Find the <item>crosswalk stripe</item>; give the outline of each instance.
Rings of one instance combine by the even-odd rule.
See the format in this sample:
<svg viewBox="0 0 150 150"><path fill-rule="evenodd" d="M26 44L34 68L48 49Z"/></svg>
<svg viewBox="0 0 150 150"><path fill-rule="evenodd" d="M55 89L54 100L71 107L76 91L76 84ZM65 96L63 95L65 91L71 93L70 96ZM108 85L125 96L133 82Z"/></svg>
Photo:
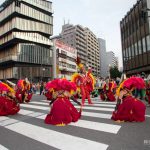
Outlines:
<svg viewBox="0 0 150 150"><path fill-rule="evenodd" d="M114 111L114 108L101 108L93 107L89 107L83 106L83 111L84 109L87 110L94 110L107 111L111 112ZM80 108L80 106L76 106L76 108Z"/></svg>
<svg viewBox="0 0 150 150"><path fill-rule="evenodd" d="M116 102L107 102L103 101L97 102L98 101L93 101L93 103L100 104L105 104L112 105L116 105ZM88 102L84 102L87 103L88 105Z"/></svg>
<svg viewBox="0 0 150 150"><path fill-rule="evenodd" d="M5 126L19 122L19 120L13 119L9 119L11 118L7 117L7 120L4 120L0 122L0 126Z"/></svg>
<svg viewBox="0 0 150 150"><path fill-rule="evenodd" d="M36 104L48 106L48 102L46 103L41 102L31 101L30 104Z"/></svg>
<svg viewBox="0 0 150 150"><path fill-rule="evenodd" d="M105 123L99 123L91 121L83 120L79 120L79 121L75 123L71 123L70 125L81 127L88 129L92 129L93 130L106 132L111 133L117 134L121 127L122 126L117 125L113 125Z"/></svg>
<svg viewBox="0 0 150 150"><path fill-rule="evenodd" d="M37 127L37 126L22 122L18 122L20 123L9 125L6 128L23 135L38 141L45 144L49 145L62 150L78 150L76 149L89 150L93 149L96 150L106 150L108 147L108 145L89 140L83 138L77 137L70 135L69 135L55 131L48 129L46 129L42 127ZM40 134L39 132L40 130ZM86 143L86 147L85 145Z"/></svg>
<svg viewBox="0 0 150 150"><path fill-rule="evenodd" d="M81 119L77 121L77 122L69 124L70 125L84 128L88 129L92 129L93 130L106 132L110 133L117 134L118 130L119 131L121 127L120 125L115 125L104 123L100 123L92 121L82 120ZM36 117L40 119L45 119L46 115L43 115L41 116Z"/></svg>
<svg viewBox="0 0 150 150"><path fill-rule="evenodd" d="M145 115L146 117L150 117L150 115Z"/></svg>
<svg viewBox="0 0 150 150"><path fill-rule="evenodd" d="M95 110L106 111L110 111L110 112L114 111L114 108L103 108L91 107L93 106L89 107L85 106L82 108L86 110L88 109L91 110ZM43 110L47 110L49 106L45 107L46 106L38 106L27 104L22 104L21 106L28 108L34 108ZM80 108L80 106L76 106L76 108Z"/></svg>
<svg viewBox="0 0 150 150"><path fill-rule="evenodd" d="M82 112L82 116L94 117L99 118L110 119L112 115L110 114L99 113L87 112ZM18 114L26 115L30 116L33 116L33 113L38 113L36 112L23 109L21 109ZM28 115L28 114L29 114L30 115Z"/></svg>
<svg viewBox="0 0 150 150"><path fill-rule="evenodd" d="M0 150L9 150L7 148L0 144Z"/></svg>
<svg viewBox="0 0 150 150"><path fill-rule="evenodd" d="M27 115L35 112L33 111L26 110L24 109L19 109L21 110L17 113L20 114Z"/></svg>
<svg viewBox="0 0 150 150"><path fill-rule="evenodd" d="M99 118L110 119L112 115L113 114L108 114L100 113L86 112L82 112L83 117L84 116L93 117Z"/></svg>
<svg viewBox="0 0 150 150"><path fill-rule="evenodd" d="M114 108L116 106L114 105L113 105L109 104L111 105L103 104L94 104L91 106L99 106L106 107L110 107ZM90 106L92 105L86 104L84 105L86 106Z"/></svg>
<svg viewBox="0 0 150 150"><path fill-rule="evenodd" d="M22 107L29 108L33 108L43 110L47 110L48 108L49 107L42 106L38 106L27 104L21 104Z"/></svg>
<svg viewBox="0 0 150 150"><path fill-rule="evenodd" d="M2 116L0 116L0 121L3 121L8 119L8 117Z"/></svg>
<svg viewBox="0 0 150 150"><path fill-rule="evenodd" d="M112 102L100 101L91 101L95 104L107 104L116 105L116 102ZM47 100L39 100L43 102L49 103L49 101ZM87 100L85 103L86 104L88 104ZM81 100L77 100L80 102L81 102Z"/></svg>
<svg viewBox="0 0 150 150"><path fill-rule="evenodd" d="M45 114L43 113L32 111L21 109L18 114L24 115L32 117L35 117Z"/></svg>
<svg viewBox="0 0 150 150"><path fill-rule="evenodd" d="M109 104L111 105L103 104L93 104L93 106L98 106L111 107L115 107L115 105ZM30 102L30 104L35 104L48 106L48 103L38 102L32 101L34 102ZM85 104L85 106L89 106L89 104ZM74 103L75 105L77 104L75 103Z"/></svg>

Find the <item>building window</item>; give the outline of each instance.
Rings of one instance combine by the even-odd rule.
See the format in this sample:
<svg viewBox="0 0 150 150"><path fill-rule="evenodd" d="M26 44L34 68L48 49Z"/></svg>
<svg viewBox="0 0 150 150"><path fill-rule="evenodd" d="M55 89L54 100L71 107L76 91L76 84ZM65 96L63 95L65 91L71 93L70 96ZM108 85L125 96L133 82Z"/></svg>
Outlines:
<svg viewBox="0 0 150 150"><path fill-rule="evenodd" d="M131 57L131 50L129 46L128 50L129 56L129 60Z"/></svg>
<svg viewBox="0 0 150 150"><path fill-rule="evenodd" d="M139 53L139 55L142 54L141 41L139 39L138 43Z"/></svg>
<svg viewBox="0 0 150 150"><path fill-rule="evenodd" d="M135 56L139 55L138 54L138 46L136 42L134 46L135 46Z"/></svg>
<svg viewBox="0 0 150 150"><path fill-rule="evenodd" d="M135 55L134 49L134 45L132 45L132 57L136 56Z"/></svg>
<svg viewBox="0 0 150 150"><path fill-rule="evenodd" d="M146 51L146 47L145 38L142 39L143 49L143 53L147 52Z"/></svg>
<svg viewBox="0 0 150 150"><path fill-rule="evenodd" d="M15 2L15 6L18 7L20 7L20 2L17 0Z"/></svg>
<svg viewBox="0 0 150 150"><path fill-rule="evenodd" d="M147 50L150 51L150 36L149 34L146 38L147 42Z"/></svg>

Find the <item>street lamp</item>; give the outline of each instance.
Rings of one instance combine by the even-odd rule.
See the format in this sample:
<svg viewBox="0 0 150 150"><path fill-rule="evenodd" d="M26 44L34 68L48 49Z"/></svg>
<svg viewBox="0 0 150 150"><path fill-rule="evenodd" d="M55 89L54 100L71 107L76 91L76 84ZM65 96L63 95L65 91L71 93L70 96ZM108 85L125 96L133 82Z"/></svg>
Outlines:
<svg viewBox="0 0 150 150"><path fill-rule="evenodd" d="M42 68L42 80L43 82L44 73L46 69L44 68Z"/></svg>

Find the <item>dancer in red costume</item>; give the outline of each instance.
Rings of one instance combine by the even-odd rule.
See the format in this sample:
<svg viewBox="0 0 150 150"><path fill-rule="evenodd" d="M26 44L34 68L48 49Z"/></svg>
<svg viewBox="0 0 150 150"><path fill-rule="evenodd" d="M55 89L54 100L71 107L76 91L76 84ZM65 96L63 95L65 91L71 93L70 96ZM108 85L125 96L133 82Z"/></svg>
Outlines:
<svg viewBox="0 0 150 150"><path fill-rule="evenodd" d="M89 71L87 73L84 66L83 65L82 63L81 65L79 58L77 58L77 64L80 70L80 73L76 73L72 76L72 80L71 81L75 83L80 90L81 91L82 99L82 105L84 105L86 97L88 99L88 103L91 104L93 104L90 97L90 93L92 92L94 88L95 80L92 74L91 73L91 69L87 70Z"/></svg>
<svg viewBox="0 0 150 150"><path fill-rule="evenodd" d="M26 79L24 80L19 80L17 84L17 86L16 97L20 103L29 102L30 102L31 99L33 94L32 93L30 90L30 82Z"/></svg>
<svg viewBox="0 0 150 150"><path fill-rule="evenodd" d="M150 79L149 79L146 84L146 97L148 101L148 105L146 106L150 106Z"/></svg>
<svg viewBox="0 0 150 150"><path fill-rule="evenodd" d="M78 120L81 116L81 108L79 113L77 110L69 100L72 94L71 93L76 90L76 85L72 82L67 81L69 80L63 79L56 79L52 81L47 83L46 86L46 90L47 90L51 93L52 91L52 99L51 104L52 104L51 108L50 113L46 116L45 121L46 124L50 124L58 126L63 126L69 124L69 123L78 121Z"/></svg>
<svg viewBox="0 0 150 150"><path fill-rule="evenodd" d="M0 82L0 116L14 115L15 114L20 110L20 106L16 99L15 98L15 93L14 95L15 91L13 89L6 84L2 82Z"/></svg>
<svg viewBox="0 0 150 150"><path fill-rule="evenodd" d="M117 91L118 98L118 102L116 106L116 108L112 115L112 119L118 122L126 121L133 122L133 121L137 122L141 122L145 121L145 113L146 107L144 103L137 99L132 96L132 91L134 88L143 89L145 87L144 80L140 79L142 78L135 77L131 77L123 82L120 86Z"/></svg>
<svg viewBox="0 0 150 150"><path fill-rule="evenodd" d="M116 100L113 92L114 84L112 81L111 82L109 78L108 80L104 86L103 88L104 92L106 95L106 100L111 101L115 101Z"/></svg>

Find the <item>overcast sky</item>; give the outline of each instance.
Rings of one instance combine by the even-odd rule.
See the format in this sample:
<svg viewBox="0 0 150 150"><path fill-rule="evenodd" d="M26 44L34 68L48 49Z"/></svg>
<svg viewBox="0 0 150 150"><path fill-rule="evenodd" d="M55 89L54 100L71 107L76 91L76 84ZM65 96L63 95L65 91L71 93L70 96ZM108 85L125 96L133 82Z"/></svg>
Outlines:
<svg viewBox="0 0 150 150"><path fill-rule="evenodd" d="M85 27L88 27L98 38L102 38L106 40L106 50L108 51L112 51L116 54L115 55L119 57L119 63L121 67L122 65L121 42L120 33L120 21L133 6L135 4L136 4L137 0L50 0L53 2L54 18L54 35L60 33L62 24L64 24L64 18L66 23L70 22L68 23L75 24L73 25L79 24Z"/></svg>
<svg viewBox="0 0 150 150"><path fill-rule="evenodd" d="M106 50L108 51L112 51L116 54L115 55L119 57L119 64L122 65L121 45L120 32L120 22L121 20L137 1L138 0L49 0L53 2L53 7L54 15L53 13L54 19L54 35L56 35L60 33L61 32L61 28L64 23L64 19L66 23L70 23L74 25L80 24L84 27L88 27L98 38L102 38L106 40ZM1 3L5 0L0 0L0 4Z"/></svg>

